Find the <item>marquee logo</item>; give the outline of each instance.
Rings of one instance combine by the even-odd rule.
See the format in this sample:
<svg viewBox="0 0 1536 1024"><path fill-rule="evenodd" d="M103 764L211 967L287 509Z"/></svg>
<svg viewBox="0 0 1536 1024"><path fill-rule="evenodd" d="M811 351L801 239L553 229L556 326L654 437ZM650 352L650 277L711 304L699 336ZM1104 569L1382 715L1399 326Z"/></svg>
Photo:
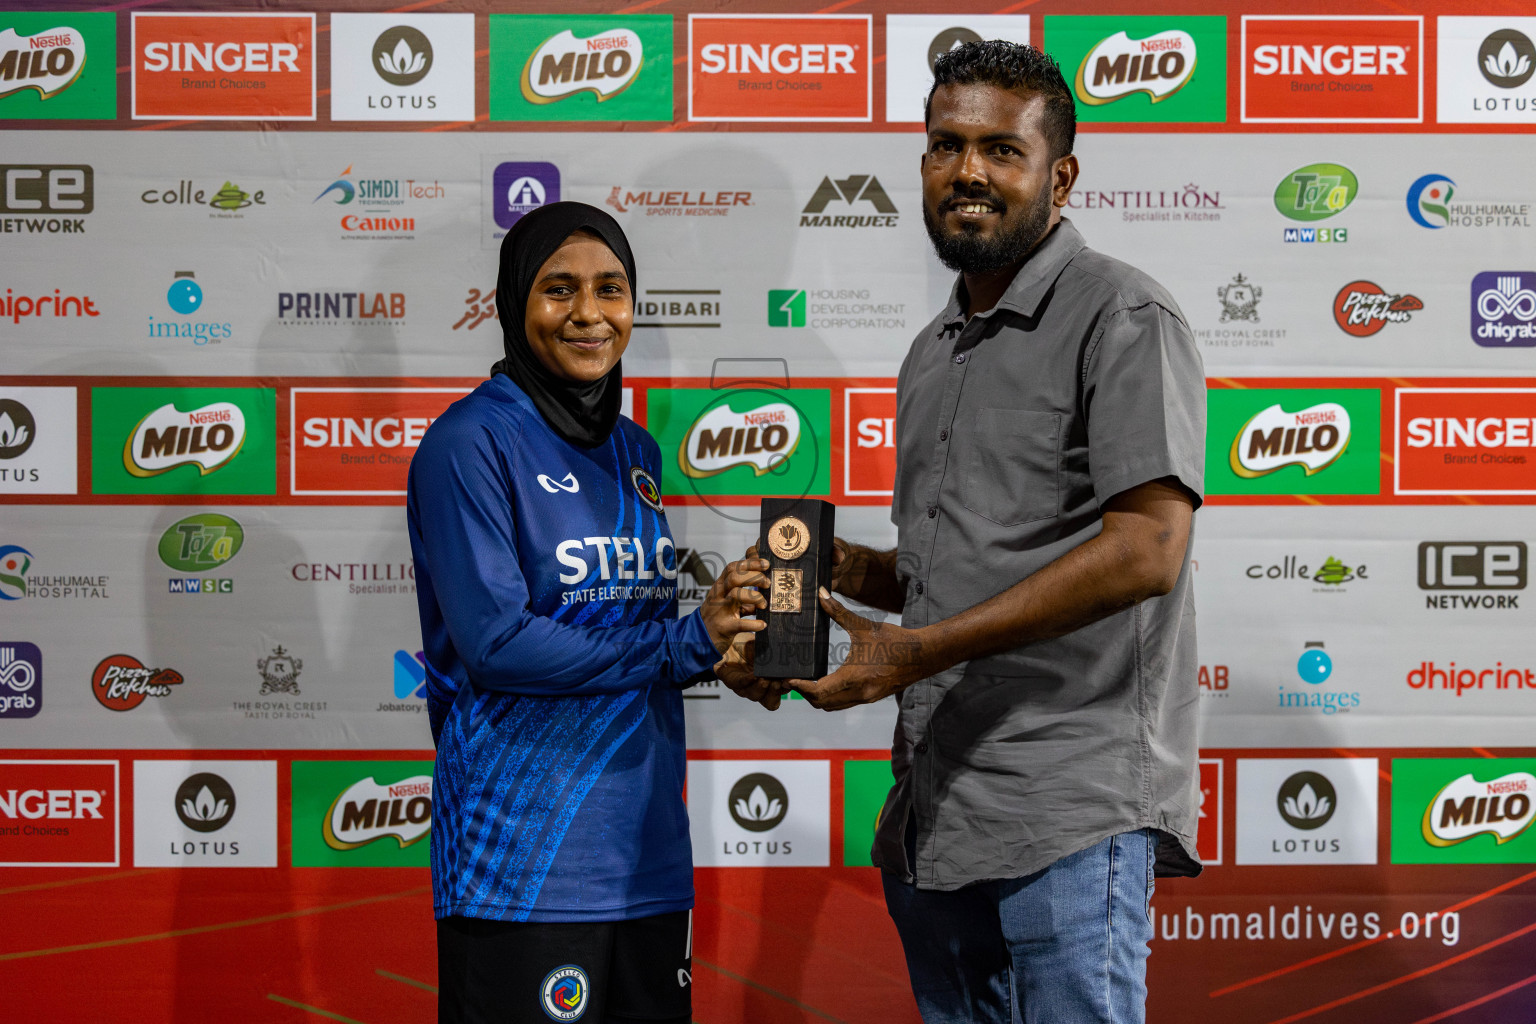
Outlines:
<svg viewBox="0 0 1536 1024"><path fill-rule="evenodd" d="M1166 99L1188 84L1195 70L1196 50L1194 39L1188 32L1172 28L1143 39L1133 39L1123 30L1095 44L1079 65L1074 82L1074 90L1079 100L1090 105L1102 105L1138 93L1146 94L1154 104Z"/></svg>
<svg viewBox="0 0 1536 1024"><path fill-rule="evenodd" d="M1536 271L1485 271L1477 274L1471 284L1471 338L1478 346L1496 348L1536 346Z"/></svg>
<svg viewBox="0 0 1536 1024"><path fill-rule="evenodd" d="M94 670L91 678L92 692L102 706L117 712L127 712L137 707L149 697L161 698L170 695L175 687L184 683L184 678L177 670L168 668L147 668L138 658L123 654L115 654L103 659Z"/></svg>
<svg viewBox="0 0 1536 1024"><path fill-rule="evenodd" d="M600 102L617 95L634 83L644 63L643 45L638 34L627 28L614 28L587 38L578 38L571 30L566 29L546 40L536 48L524 66L520 83L523 95L531 103L551 103L582 92L590 92Z"/></svg>
<svg viewBox="0 0 1536 1024"><path fill-rule="evenodd" d="M393 839L402 849L423 840L429 835L431 824L433 781L431 775L416 775L388 784L381 784L372 777L361 779L349 786L336 797L323 819L323 835L325 843L334 850L351 850L386 839Z"/></svg>
<svg viewBox="0 0 1536 1024"><path fill-rule="evenodd" d="M671 121L673 116L672 89L672 19L670 15L490 15L491 105L491 120L536 120Z"/></svg>
<svg viewBox="0 0 1536 1024"><path fill-rule="evenodd" d="M800 227L843 227L847 228L870 227L880 228L897 226L898 210L874 175L856 174L836 181L825 176L801 212ZM873 214L849 215L826 214L827 207L834 203L852 208L856 211L862 210L861 203L867 203L873 210Z"/></svg>
<svg viewBox="0 0 1536 1024"><path fill-rule="evenodd" d="M700 121L868 121L872 119L872 18L868 15L811 15L689 14L689 120Z"/></svg>
<svg viewBox="0 0 1536 1024"><path fill-rule="evenodd" d="M1423 120L1423 18L1418 16L1324 16L1246 15L1242 17L1241 121L1253 123L1367 123L1418 122Z"/></svg>
<svg viewBox="0 0 1536 1024"><path fill-rule="evenodd" d="M1424 840L1432 846L1443 848L1463 843L1479 835L1492 835L1501 846L1524 833L1536 820L1536 777L1528 772L1514 772L1482 783L1471 773L1462 775L1444 787L1430 802L1424 813L1421 830Z"/></svg>
<svg viewBox="0 0 1536 1024"><path fill-rule="evenodd" d="M1308 477L1332 465L1347 449L1350 438L1350 414L1344 406L1329 401L1294 412L1287 412L1278 404L1269 406L1245 423L1234 439L1229 454L1229 466L1239 477L1252 478L1263 476L1292 465L1302 466Z"/></svg>
<svg viewBox="0 0 1536 1024"><path fill-rule="evenodd" d="M1339 327L1348 334L1357 337L1366 337L1376 334L1388 323L1405 323L1411 320L1413 312L1423 310L1423 302L1412 294L1389 294L1373 282L1361 280L1348 283L1338 292L1333 304L1334 317Z"/></svg>
<svg viewBox="0 0 1536 1024"><path fill-rule="evenodd" d="M307 120L315 119L315 22L313 14L248 13L235 15L134 12L132 18L132 116L136 119Z"/></svg>
<svg viewBox="0 0 1536 1024"><path fill-rule="evenodd" d="M183 465L196 465L204 476L223 467L238 455L245 441L246 425L244 410L232 402L217 402L184 412L171 403L159 407L141 419L134 428L123 448L123 466L130 474L137 477L156 476Z"/></svg>
<svg viewBox="0 0 1536 1024"><path fill-rule="evenodd" d="M84 35L73 28L60 26L30 35L22 35L9 28L0 33L0 100L28 89L35 90L41 99L51 98L74 84L85 69L86 45Z"/></svg>
<svg viewBox="0 0 1536 1024"><path fill-rule="evenodd" d="M735 466L751 466L756 475L761 476L794 454L801 438L801 419L794 406L781 402L770 402L739 412L726 405L715 406L694 422L687 432L678 456L680 468L688 477L706 477L715 475Z"/></svg>

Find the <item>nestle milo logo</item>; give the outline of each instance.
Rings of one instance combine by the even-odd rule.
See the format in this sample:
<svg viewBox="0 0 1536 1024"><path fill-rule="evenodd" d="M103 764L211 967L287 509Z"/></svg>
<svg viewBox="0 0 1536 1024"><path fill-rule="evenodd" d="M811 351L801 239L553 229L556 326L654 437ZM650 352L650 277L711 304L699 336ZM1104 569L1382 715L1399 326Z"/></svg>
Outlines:
<svg viewBox="0 0 1536 1024"><path fill-rule="evenodd" d="M1300 465L1308 477L1332 465L1346 450L1350 437L1350 418L1348 410L1338 403L1326 402L1294 412L1286 412L1280 404L1271 405L1252 417L1238 432L1229 451L1229 466L1238 477L1251 478L1267 475L1287 466Z"/></svg>
<svg viewBox="0 0 1536 1024"><path fill-rule="evenodd" d="M1443 848L1462 843L1478 835L1487 834L1494 836L1497 845L1502 845L1522 834L1536 821L1536 805L1532 802L1536 791L1536 776L1524 771L1507 774L1486 782L1478 781L1473 774L1463 774L1440 790L1426 808L1421 825L1422 838L1433 847Z"/></svg>
<svg viewBox="0 0 1536 1024"><path fill-rule="evenodd" d="M77 80L84 69L86 57L86 43L82 33L71 27L57 27L30 35L22 35L10 28L0 33L0 98L29 89L36 90L42 99L47 99L65 90Z"/></svg>
<svg viewBox="0 0 1536 1024"><path fill-rule="evenodd" d="M1175 28L1140 39L1133 39L1124 31L1117 32L1094 45L1084 57L1077 71L1074 90L1079 101L1092 105L1105 104L1139 92L1147 94L1151 102L1156 103L1172 95L1189 82L1196 66L1196 44L1190 33Z"/></svg>
<svg viewBox="0 0 1536 1024"><path fill-rule="evenodd" d="M200 474L205 475L224 466L238 454L245 440L246 432L245 412L232 402L216 402L188 411L180 411L173 402L162 405L141 419L135 426L124 445L123 466L134 477L156 476L182 465L198 465Z"/></svg>
<svg viewBox="0 0 1536 1024"><path fill-rule="evenodd" d="M643 49L640 36L629 28L613 28L582 39L567 29L547 39L536 48L523 69L521 87L524 98L533 103L551 103L581 92L592 92L600 103L621 93L634 82L643 65Z"/></svg>
<svg viewBox="0 0 1536 1024"><path fill-rule="evenodd" d="M401 849L427 838L431 825L432 803L432 778L427 775L417 775L386 785L378 783L372 776L354 782L338 795L326 813L323 824L323 836L326 844L334 850L349 850L386 838L393 838Z"/></svg>
<svg viewBox="0 0 1536 1024"><path fill-rule="evenodd" d="M239 552L244 542L243 527L231 517L215 513L203 513L181 519L165 531L158 544L158 555L167 566L182 572L202 572L225 564Z"/></svg>
<svg viewBox="0 0 1536 1024"><path fill-rule="evenodd" d="M1353 171L1341 165L1329 163L1315 163L1296 169L1280 180L1274 194L1274 202L1278 212L1290 219L1300 221L1319 221L1335 216L1349 206L1359 194L1359 182Z"/></svg>
<svg viewBox="0 0 1536 1024"><path fill-rule="evenodd" d="M802 426L800 415L792 405L784 402L769 402L740 412L723 405L710 409L697 419L687 432L679 451L679 463L683 472L690 477L706 477L715 475L736 466L750 466L758 477L767 473L794 454L801 440Z"/></svg>

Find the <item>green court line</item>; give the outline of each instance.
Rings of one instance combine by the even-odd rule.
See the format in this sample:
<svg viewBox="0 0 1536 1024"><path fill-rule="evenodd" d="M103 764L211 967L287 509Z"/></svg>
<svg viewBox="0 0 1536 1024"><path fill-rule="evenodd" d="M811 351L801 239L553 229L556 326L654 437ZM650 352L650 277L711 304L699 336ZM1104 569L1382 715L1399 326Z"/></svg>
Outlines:
<svg viewBox="0 0 1536 1024"><path fill-rule="evenodd" d="M266 998L284 1005L299 1009L347 1024L364 1024L355 1019L277 995L269 993Z"/></svg>
<svg viewBox="0 0 1536 1024"><path fill-rule="evenodd" d="M838 1018L785 994L735 972L703 960L696 955L692 959L693 964L702 965L723 975L787 1003L797 1008L822 1018L835 1024L847 1024Z"/></svg>
<svg viewBox="0 0 1536 1024"><path fill-rule="evenodd" d="M376 974L417 988L435 995L439 992L438 987L381 969L376 969Z"/></svg>

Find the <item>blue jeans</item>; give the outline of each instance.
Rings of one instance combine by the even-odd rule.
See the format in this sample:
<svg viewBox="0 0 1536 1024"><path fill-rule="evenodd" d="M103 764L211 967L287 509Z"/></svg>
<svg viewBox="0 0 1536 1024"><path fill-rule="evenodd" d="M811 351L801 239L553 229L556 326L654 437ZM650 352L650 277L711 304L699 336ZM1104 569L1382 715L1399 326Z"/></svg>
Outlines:
<svg viewBox="0 0 1536 1024"><path fill-rule="evenodd" d="M1152 930L1149 914L1157 838L1145 829L1114 836L1026 877L977 883L955 891L921 890L884 873L885 900L902 940L914 994L925 1024L1142 1024L1145 1019L1145 970Z"/></svg>

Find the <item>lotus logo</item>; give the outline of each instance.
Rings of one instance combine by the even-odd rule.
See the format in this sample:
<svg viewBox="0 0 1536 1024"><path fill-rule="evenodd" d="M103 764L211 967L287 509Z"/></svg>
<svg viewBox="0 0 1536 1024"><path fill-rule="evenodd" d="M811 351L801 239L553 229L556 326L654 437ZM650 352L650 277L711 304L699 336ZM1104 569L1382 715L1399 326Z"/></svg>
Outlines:
<svg viewBox="0 0 1536 1024"><path fill-rule="evenodd" d="M784 786L774 776L764 773L753 773L745 776L733 786L728 796L728 807L732 817L742 828L754 832L766 832L779 825L787 812L789 800Z"/></svg>
<svg viewBox="0 0 1536 1024"><path fill-rule="evenodd" d="M1103 105L1136 93L1145 93L1153 104L1170 97L1190 81L1196 66L1196 49L1193 37L1182 30L1168 30L1143 39L1131 39L1124 30L1097 43L1084 58L1076 74L1075 91L1078 100L1091 105Z"/></svg>
<svg viewBox="0 0 1536 1024"><path fill-rule="evenodd" d="M1500 88L1514 88L1527 83L1536 67L1536 45L1523 33L1513 29L1504 29L1490 34L1481 45L1478 57L1479 69L1489 83Z"/></svg>
<svg viewBox="0 0 1536 1024"><path fill-rule="evenodd" d="M386 82L396 86L411 86L422 80L430 71L433 60L432 47L426 35L417 29L409 26L395 26L382 33L374 43L372 53L375 70Z"/></svg>
<svg viewBox="0 0 1536 1024"><path fill-rule="evenodd" d="M1314 830L1326 824L1336 811L1337 796L1334 786L1326 777L1316 772L1304 771L1292 775L1282 784L1277 794L1277 805L1282 818L1293 827L1307 831Z"/></svg>
<svg viewBox="0 0 1536 1024"><path fill-rule="evenodd" d="M9 399L0 399L0 459L13 459L25 453L35 440L36 427L34 418L29 409L19 402Z"/></svg>
<svg viewBox="0 0 1536 1024"><path fill-rule="evenodd" d="M77 31L66 26L43 31L30 36L22 36L12 28L0 33L0 99L32 88L45 100L63 91L75 82L83 71L86 55L84 37Z"/></svg>
<svg viewBox="0 0 1536 1024"><path fill-rule="evenodd" d="M1321 403L1293 413L1285 412L1280 404L1271 405L1250 419L1238 432L1229 451L1229 464L1234 473L1246 480L1264 476L1290 465L1301 465L1308 477L1335 463L1347 448L1350 436L1350 417L1346 408L1336 403Z"/></svg>
<svg viewBox="0 0 1536 1024"><path fill-rule="evenodd" d="M551 103L582 92L593 93L599 103L619 94L629 87L637 77L644 62L640 35L629 29L617 27L583 39L566 30L546 40L536 48L523 69L521 80L522 95L530 102L540 104Z"/></svg>
<svg viewBox="0 0 1536 1024"><path fill-rule="evenodd" d="M1496 845L1502 845L1522 834L1536 821L1536 806L1531 799L1536 790L1536 776L1526 772L1514 772L1486 782L1480 782L1471 774L1462 775L1438 792L1427 808L1421 824L1421 835L1430 845L1443 848L1464 842L1478 835L1489 834L1495 837Z"/></svg>
<svg viewBox="0 0 1536 1024"><path fill-rule="evenodd" d="M770 402L738 413L726 404L715 405L697 419L687 432L678 453L680 467L685 475L694 478L710 477L737 466L750 465L757 477L777 469L796 451L802 433L800 416L794 406L785 402Z"/></svg>
<svg viewBox="0 0 1536 1024"><path fill-rule="evenodd" d="M175 810L182 823L194 831L204 833L216 831L228 824L235 812L236 798L232 787L221 776L211 773L199 773L191 776L182 783L175 794Z"/></svg>
<svg viewBox="0 0 1536 1024"><path fill-rule="evenodd" d="M124 468L133 476L144 478L162 474L182 465L197 465L200 475L206 475L228 464L240 451L246 437L245 414L237 405L229 402L217 402L186 412L178 410L174 404L163 405L141 419L125 442L123 453Z"/></svg>

